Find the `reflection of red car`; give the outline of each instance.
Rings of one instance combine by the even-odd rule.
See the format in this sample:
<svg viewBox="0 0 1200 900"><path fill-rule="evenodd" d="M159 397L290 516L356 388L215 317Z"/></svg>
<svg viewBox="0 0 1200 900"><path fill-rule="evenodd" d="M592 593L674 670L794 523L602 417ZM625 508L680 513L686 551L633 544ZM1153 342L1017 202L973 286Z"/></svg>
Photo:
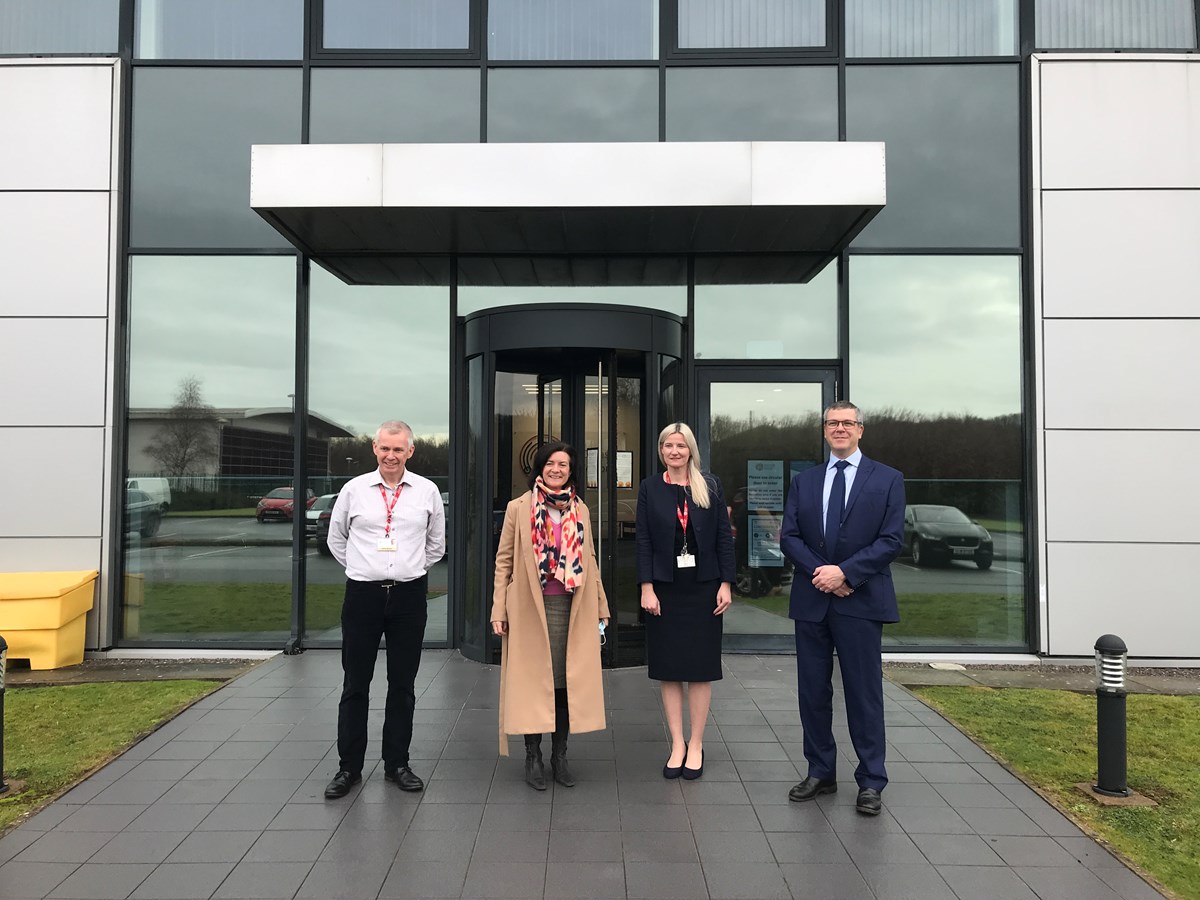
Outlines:
<svg viewBox="0 0 1200 900"><path fill-rule="evenodd" d="M272 490L259 501L256 508L256 519L260 524L270 520L292 521L294 512L294 492L292 487L280 487ZM316 494L309 488L306 493L306 499L305 508L309 507L316 501Z"/></svg>

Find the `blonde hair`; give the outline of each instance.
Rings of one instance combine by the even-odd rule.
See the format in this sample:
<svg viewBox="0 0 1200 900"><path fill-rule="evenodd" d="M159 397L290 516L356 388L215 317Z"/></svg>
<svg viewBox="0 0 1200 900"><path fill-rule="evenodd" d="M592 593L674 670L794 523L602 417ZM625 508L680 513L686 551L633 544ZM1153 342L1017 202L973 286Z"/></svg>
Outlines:
<svg viewBox="0 0 1200 900"><path fill-rule="evenodd" d="M677 422L669 425L662 430L658 439L658 445L660 460L665 464L662 453L662 448L667 438L675 434L681 435L689 449L688 480L692 499L699 507L708 508L710 504L708 485L702 473L699 452L695 437L689 426L681 422Z"/></svg>

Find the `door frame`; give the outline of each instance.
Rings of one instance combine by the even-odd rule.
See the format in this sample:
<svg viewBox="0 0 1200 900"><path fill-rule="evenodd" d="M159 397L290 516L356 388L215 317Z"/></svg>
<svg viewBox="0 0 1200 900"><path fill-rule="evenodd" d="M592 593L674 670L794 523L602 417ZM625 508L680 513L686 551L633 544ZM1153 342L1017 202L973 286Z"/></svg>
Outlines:
<svg viewBox="0 0 1200 900"><path fill-rule="evenodd" d="M843 381L842 363L838 360L817 360L797 362L757 362L746 364L717 363L695 365L697 426L695 430L702 460L711 459L711 386L715 383L754 383L769 382L821 384L822 411L839 398ZM723 637L723 651L795 652L794 636L786 634L735 634L726 632Z"/></svg>

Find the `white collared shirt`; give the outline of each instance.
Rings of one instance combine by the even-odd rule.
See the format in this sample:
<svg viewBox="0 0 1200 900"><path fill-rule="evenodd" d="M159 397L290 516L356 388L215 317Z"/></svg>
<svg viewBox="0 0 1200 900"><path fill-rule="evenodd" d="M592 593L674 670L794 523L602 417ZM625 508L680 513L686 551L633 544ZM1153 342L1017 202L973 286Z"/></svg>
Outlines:
<svg viewBox="0 0 1200 900"><path fill-rule="evenodd" d="M385 551L378 549L385 538L388 508L394 492L385 485L379 469L353 478L340 491L332 512L327 543L332 554L345 569L347 578L356 581L412 581L424 575L445 554L445 515L439 488L431 480L406 470L400 482L403 486L392 513L390 536L395 539L395 550Z"/></svg>
<svg viewBox="0 0 1200 900"><path fill-rule="evenodd" d="M838 457L830 454L827 464L823 489L822 523L824 523L827 517L829 499L831 492L834 478L837 472L836 463L840 461ZM845 460L850 464L844 469L845 489L843 508L848 500L856 473L863 455L861 449L857 449Z"/></svg>

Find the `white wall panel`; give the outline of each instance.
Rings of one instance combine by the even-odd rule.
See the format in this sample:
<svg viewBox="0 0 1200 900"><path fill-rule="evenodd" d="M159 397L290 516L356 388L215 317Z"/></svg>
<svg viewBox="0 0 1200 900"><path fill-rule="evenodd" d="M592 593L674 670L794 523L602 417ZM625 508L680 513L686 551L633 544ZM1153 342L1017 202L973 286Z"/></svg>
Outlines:
<svg viewBox="0 0 1200 900"><path fill-rule="evenodd" d="M1196 585L1192 574L1200 570L1200 545L1094 544L1049 544L1047 569L1054 586L1049 615L1049 653L1056 655L1092 656L1096 637L1111 632L1123 638L1133 656L1194 658L1198 655L1197 638L1200 634L1200 605L1196 601ZM1131 572L1150 574L1151 578L1126 578ZM1141 587L1130 586L1135 580Z"/></svg>
<svg viewBox="0 0 1200 900"><path fill-rule="evenodd" d="M1043 61L1040 66L1041 136L1041 181L1043 188L1200 187L1200 66L1172 61L1154 62L1116 58L1109 60Z"/></svg>
<svg viewBox="0 0 1200 900"><path fill-rule="evenodd" d="M105 434L102 428L24 428L2 427L0 431L0 496L4 496L4 510L16 512L0 517L0 537L56 538L99 537L102 529L105 457Z"/></svg>
<svg viewBox="0 0 1200 900"><path fill-rule="evenodd" d="M42 65L0 65L0 190L109 190L111 183L113 84L112 65Z"/></svg>
<svg viewBox="0 0 1200 900"><path fill-rule="evenodd" d="M1044 412L1046 428L1142 430L1148 408L1166 420L1149 424L1151 428L1200 429L1200 351L1200 320L1057 320L1044 322ZM1163 360L1170 360L1170 373L1164 372Z"/></svg>
<svg viewBox="0 0 1200 900"><path fill-rule="evenodd" d="M105 421L105 393L107 361L107 325L104 319L11 318L5 320L0 332L0 395L0 420L4 425L101 426Z"/></svg>
<svg viewBox="0 0 1200 900"><path fill-rule="evenodd" d="M109 276L110 192L0 192L0 316L106 316Z"/></svg>
<svg viewBox="0 0 1200 900"><path fill-rule="evenodd" d="M1200 479L1195 476L1195 464L1200 457L1200 432L1146 431L1046 431L1045 436L1046 455L1044 484L1048 541L1200 543ZM1167 404L1146 403L1143 408L1169 418L1171 411ZM1051 602L1058 591L1054 583Z"/></svg>
<svg viewBox="0 0 1200 900"><path fill-rule="evenodd" d="M99 537L83 537L79 538L0 538L0 572L79 571L92 569L100 571L102 567L101 542Z"/></svg>
<svg viewBox="0 0 1200 900"><path fill-rule="evenodd" d="M1200 191L1127 191L1043 191L1042 196L1043 309L1045 316L1113 317L1197 316L1200 312L1197 300L1200 279ZM1200 159L1200 137L1198 133L1195 154Z"/></svg>

